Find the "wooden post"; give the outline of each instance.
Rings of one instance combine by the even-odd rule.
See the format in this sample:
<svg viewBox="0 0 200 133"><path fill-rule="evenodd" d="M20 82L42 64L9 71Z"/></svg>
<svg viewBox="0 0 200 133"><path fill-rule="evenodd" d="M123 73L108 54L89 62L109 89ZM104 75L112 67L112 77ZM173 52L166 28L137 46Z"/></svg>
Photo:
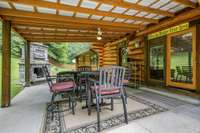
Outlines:
<svg viewBox="0 0 200 133"><path fill-rule="evenodd" d="M30 86L30 42L27 42L25 46L25 55L24 59L25 69L25 85L26 87Z"/></svg>
<svg viewBox="0 0 200 133"><path fill-rule="evenodd" d="M11 67L10 69L11 65L11 23L12 22L8 21L3 20L2 35L2 100L1 98L2 103L1 105L2 107L6 107L10 106L10 85L11 71Z"/></svg>

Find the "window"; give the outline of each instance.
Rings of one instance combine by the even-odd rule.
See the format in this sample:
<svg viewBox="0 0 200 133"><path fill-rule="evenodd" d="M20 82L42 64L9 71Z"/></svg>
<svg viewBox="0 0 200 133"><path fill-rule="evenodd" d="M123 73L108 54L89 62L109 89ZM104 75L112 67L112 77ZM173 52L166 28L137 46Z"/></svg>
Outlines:
<svg viewBox="0 0 200 133"><path fill-rule="evenodd" d="M171 75L170 79L173 81L178 82L190 83L194 82L192 80L193 75L192 70L192 34L191 32L183 34L175 36L174 35L171 39L171 43L170 56L171 56L170 61L170 67Z"/></svg>

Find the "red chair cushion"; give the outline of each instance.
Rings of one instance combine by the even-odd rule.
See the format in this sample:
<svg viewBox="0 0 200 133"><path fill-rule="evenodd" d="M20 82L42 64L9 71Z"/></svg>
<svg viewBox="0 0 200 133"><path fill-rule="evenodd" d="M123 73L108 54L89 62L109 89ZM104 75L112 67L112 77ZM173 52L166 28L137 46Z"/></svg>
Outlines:
<svg viewBox="0 0 200 133"><path fill-rule="evenodd" d="M80 78L80 81L86 81L86 78Z"/></svg>
<svg viewBox="0 0 200 133"><path fill-rule="evenodd" d="M99 93L102 95L109 95L116 94L120 92L120 90L121 89L117 88L112 87L107 89L103 88L103 87L102 85L102 89ZM96 92L97 94L98 92L97 93L95 87L95 86L92 86L91 85L92 90ZM97 86L96 85L97 89L100 89L101 86Z"/></svg>
<svg viewBox="0 0 200 133"><path fill-rule="evenodd" d="M71 81L66 82L56 83L52 85L52 91L59 92L72 90L73 88L74 87L75 87L73 82Z"/></svg>
<svg viewBox="0 0 200 133"><path fill-rule="evenodd" d="M123 82L124 84L128 84L129 82L129 80L124 79Z"/></svg>

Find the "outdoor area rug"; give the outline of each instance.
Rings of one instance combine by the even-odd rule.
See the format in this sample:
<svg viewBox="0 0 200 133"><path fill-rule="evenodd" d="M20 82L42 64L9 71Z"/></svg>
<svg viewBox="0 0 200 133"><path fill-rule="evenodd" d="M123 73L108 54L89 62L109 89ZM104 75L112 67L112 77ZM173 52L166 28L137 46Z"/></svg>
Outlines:
<svg viewBox="0 0 200 133"><path fill-rule="evenodd" d="M90 116L88 114L87 109L83 109L81 108L85 105L85 101L81 102L77 102L77 105L75 111L75 115L72 115L72 112L70 111L63 112L54 114L54 118L55 119L51 120L51 113L47 111L44 126L44 132L47 133L96 133L97 131L97 116L95 108L92 109L92 112ZM128 111L128 122L138 119L146 117L163 112L168 110L168 109L159 105L153 103L144 99L140 98L133 94L129 94L128 99L127 109ZM101 109L100 115L101 123L101 131L105 131L107 129L125 124L124 121L123 109L122 100L120 99L115 99L114 102L114 110L112 111L110 110L110 106L103 106ZM68 104L65 102L60 102L56 104L57 108L62 109L68 108ZM105 102L110 102L110 100L105 100Z"/></svg>

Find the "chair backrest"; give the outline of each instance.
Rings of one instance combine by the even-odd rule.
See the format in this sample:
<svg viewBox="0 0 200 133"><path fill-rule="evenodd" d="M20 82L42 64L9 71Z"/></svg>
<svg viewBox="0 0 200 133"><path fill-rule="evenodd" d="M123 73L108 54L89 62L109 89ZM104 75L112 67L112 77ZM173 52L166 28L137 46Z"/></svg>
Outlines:
<svg viewBox="0 0 200 133"><path fill-rule="evenodd" d="M107 90L109 91L110 90L114 88L116 89L120 89L120 93L123 87L123 83L125 72L125 67L115 66L110 66L108 67L104 67L100 68L99 82L99 86L100 86L98 91Z"/></svg>
<svg viewBox="0 0 200 133"><path fill-rule="evenodd" d="M180 66L176 66L176 69L178 74L182 74L182 71Z"/></svg>
<svg viewBox="0 0 200 133"><path fill-rule="evenodd" d="M79 66L78 69L78 71L91 71L91 66Z"/></svg>
<svg viewBox="0 0 200 133"><path fill-rule="evenodd" d="M46 80L50 88L51 91L52 89L53 81L52 80L47 66L45 65L43 66L42 67L42 68L46 78Z"/></svg>

